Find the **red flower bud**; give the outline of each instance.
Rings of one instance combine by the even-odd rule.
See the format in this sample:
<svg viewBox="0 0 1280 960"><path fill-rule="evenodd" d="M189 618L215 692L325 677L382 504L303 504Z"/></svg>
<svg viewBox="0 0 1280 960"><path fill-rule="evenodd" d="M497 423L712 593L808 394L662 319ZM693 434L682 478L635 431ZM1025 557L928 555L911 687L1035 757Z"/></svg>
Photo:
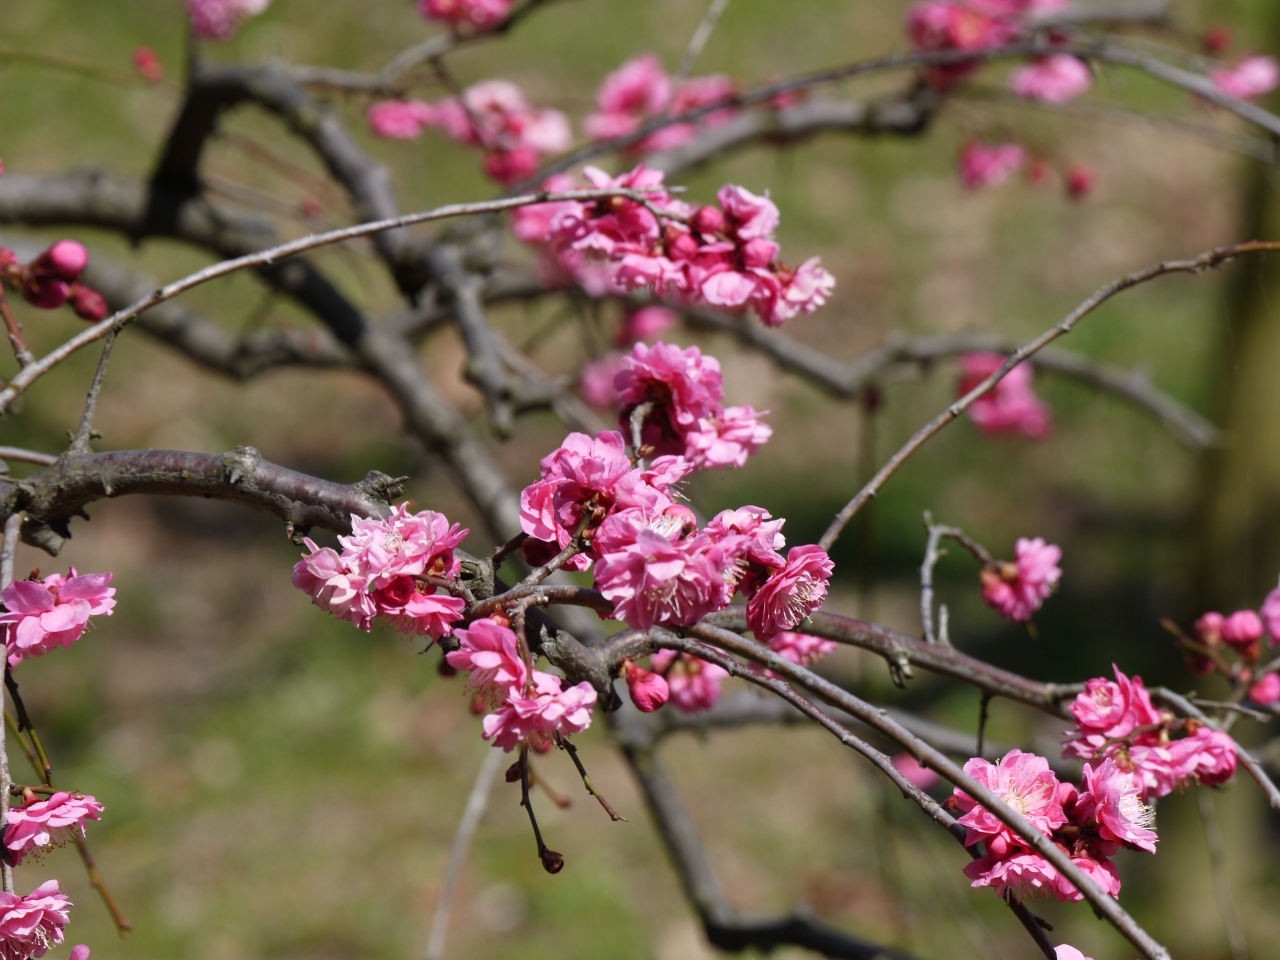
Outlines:
<svg viewBox="0 0 1280 960"><path fill-rule="evenodd" d="M75 313L82 319L88 322L95 323L105 318L110 310L106 300L101 293L83 284L73 283L70 288L70 303Z"/></svg>
<svg viewBox="0 0 1280 960"><path fill-rule="evenodd" d="M653 712L665 704L669 697L669 687L665 678L660 675L644 669L632 663L628 662L625 668L625 678L631 698L636 707L643 712Z"/></svg>
<svg viewBox="0 0 1280 960"><path fill-rule="evenodd" d="M57 242L41 255L37 262L42 266L46 266L54 271L61 278L68 281L76 280L88 264L89 254L86 248L75 240L62 240Z"/></svg>
<svg viewBox="0 0 1280 960"><path fill-rule="evenodd" d="M690 221L691 226L697 233L714 234L721 232L725 226L725 219L723 213L717 206L704 206L695 212Z"/></svg>

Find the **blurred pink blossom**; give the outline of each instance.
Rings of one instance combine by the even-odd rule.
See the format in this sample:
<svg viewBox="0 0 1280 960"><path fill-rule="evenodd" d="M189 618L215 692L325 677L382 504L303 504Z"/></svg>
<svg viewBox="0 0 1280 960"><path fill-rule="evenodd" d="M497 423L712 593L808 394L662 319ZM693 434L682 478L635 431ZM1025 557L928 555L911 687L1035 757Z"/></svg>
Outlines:
<svg viewBox="0 0 1280 960"><path fill-rule="evenodd" d="M1280 675L1271 671L1249 687L1249 696L1256 702L1265 706L1270 706L1280 702Z"/></svg>
<svg viewBox="0 0 1280 960"><path fill-rule="evenodd" d="M194 34L201 39L220 41L229 39L235 34L246 19L264 13L270 4L270 0L187 0L186 9Z"/></svg>
<svg viewBox="0 0 1280 960"><path fill-rule="evenodd" d="M453 28L468 26L480 31L490 30L507 18L514 0L418 0L417 7L420 13L426 18L447 23Z"/></svg>
<svg viewBox="0 0 1280 960"><path fill-rule="evenodd" d="M992 145L971 142L962 149L959 160L959 172L963 185L969 189L994 186L1004 183L1009 177L1028 162L1027 150L1018 143L1007 143Z"/></svg>
<svg viewBox="0 0 1280 960"><path fill-rule="evenodd" d="M1239 650L1244 650L1254 645L1264 634L1264 624L1259 614L1251 610L1242 610L1234 613L1224 619L1221 625L1221 637L1226 643Z"/></svg>
<svg viewBox="0 0 1280 960"><path fill-rule="evenodd" d="M620 347L629 347L635 343L652 340L678 324L678 317L673 311L665 307L656 305L648 305L627 312L614 337L615 344Z"/></svg>
<svg viewBox="0 0 1280 960"><path fill-rule="evenodd" d="M432 105L418 99L378 101L370 104L366 112L367 120L372 131L377 136L390 139L414 139L421 135L424 129L436 122L437 112Z"/></svg>
<svg viewBox="0 0 1280 960"><path fill-rule="evenodd" d="M1063 103L1073 99L1088 90L1092 83L1092 75L1087 65L1077 57L1066 54L1055 54L1019 68L1010 75L1010 87L1018 96L1050 103Z"/></svg>
<svg viewBox="0 0 1280 960"><path fill-rule="evenodd" d="M692 713L711 709L721 696L721 684L730 675L723 668L695 657L670 650L661 650L652 657L653 669L666 677L671 701L681 712Z"/></svg>
<svg viewBox="0 0 1280 960"><path fill-rule="evenodd" d="M1211 72L1211 80L1218 89L1231 96L1241 99L1250 99L1265 95L1275 90L1280 81L1280 66L1274 58L1267 56L1252 56L1241 61L1232 67Z"/></svg>
<svg viewBox="0 0 1280 960"><path fill-rule="evenodd" d="M968 414L980 431L989 434L1020 433L1033 439L1043 439L1051 433L1052 421L1049 408L1032 390L1033 370L1029 364L1023 363L1014 367L989 391L974 402L968 409ZM963 357L961 365L962 374L957 393L961 396L965 396L1000 368L1008 358L992 353L970 353Z"/></svg>
<svg viewBox="0 0 1280 960"><path fill-rule="evenodd" d="M912 755L905 753L895 755L892 759L892 763L908 781L923 790L929 790L938 784L941 778L936 772L924 766Z"/></svg>

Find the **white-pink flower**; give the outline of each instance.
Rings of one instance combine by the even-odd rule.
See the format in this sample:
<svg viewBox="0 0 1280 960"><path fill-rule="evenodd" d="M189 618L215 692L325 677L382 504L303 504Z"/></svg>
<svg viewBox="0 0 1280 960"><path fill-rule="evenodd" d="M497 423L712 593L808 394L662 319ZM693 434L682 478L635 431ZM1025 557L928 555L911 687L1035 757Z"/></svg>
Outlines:
<svg viewBox="0 0 1280 960"><path fill-rule="evenodd" d="M10 809L4 841L16 865L28 854L41 852L41 848L62 845L85 834L85 820L99 820L104 807L92 796L57 792L45 799L35 799L28 803Z"/></svg>
<svg viewBox="0 0 1280 960"><path fill-rule="evenodd" d="M488 617L476 621L466 628L457 629L454 634L460 643L459 649L446 654L446 661L456 669L470 672L466 688L492 709L505 701L512 690L522 691L528 680L528 669L522 656L516 634L505 626Z"/></svg>
<svg viewBox="0 0 1280 960"><path fill-rule="evenodd" d="M1064 103L1075 98L1089 89L1092 83L1092 75L1087 65L1077 57L1066 54L1055 54L1019 68L1010 75L1010 87L1018 96L1050 103Z"/></svg>
<svg viewBox="0 0 1280 960"><path fill-rule="evenodd" d="M115 589L108 586L113 578L111 573L78 575L73 566L67 576L54 574L41 581L13 581L0 595L7 611L0 615L0 626L4 628L9 664L15 666L24 659L41 656L59 646L68 647L83 635L92 616L110 616L115 605Z"/></svg>
<svg viewBox="0 0 1280 960"><path fill-rule="evenodd" d="M1211 80L1217 88L1231 96L1241 99L1250 99L1265 95L1275 90L1280 82L1280 66L1274 58L1267 56L1252 56L1231 67L1214 71L1211 75Z"/></svg>
<svg viewBox="0 0 1280 960"><path fill-rule="evenodd" d="M974 142L966 145L960 153L959 170L962 183L966 188L973 189L1000 185L1026 164L1028 156L1026 149L1017 143L1007 143L995 145L988 145Z"/></svg>
<svg viewBox="0 0 1280 960"><path fill-rule="evenodd" d="M782 631L793 629L822 605L827 595L829 581L835 567L826 551L817 545L805 545L790 548L784 566L771 572L747 603L747 624L758 640L768 641Z"/></svg>
<svg viewBox="0 0 1280 960"><path fill-rule="evenodd" d="M718 665L672 650L661 650L652 657L654 670L665 677L669 690L670 700L681 712L692 713L711 709L721 696L723 681L729 677L729 673Z"/></svg>
<svg viewBox="0 0 1280 960"><path fill-rule="evenodd" d="M69 910L72 904L68 897L60 892L58 880L50 880L38 887L30 894L24 897L0 891L0 960L27 960L44 956L50 947L63 942L65 927L69 921Z"/></svg>
<svg viewBox="0 0 1280 960"><path fill-rule="evenodd" d="M1076 800L1076 817L1096 820L1099 834L1103 840L1131 846L1154 854L1158 836L1149 828L1154 815L1152 809L1143 802L1144 791L1131 772L1122 771L1112 759L1104 759L1101 763L1093 766L1086 764L1084 768L1085 789Z"/></svg>
<svg viewBox="0 0 1280 960"><path fill-rule="evenodd" d="M1029 620L1034 613L1055 590L1063 573L1057 565L1061 558L1061 549L1055 545L1048 544L1041 538L1020 538L1016 545L1016 559L1014 563L1002 562L985 568L981 575L983 599L1007 619L1017 622Z"/></svg>
<svg viewBox="0 0 1280 960"><path fill-rule="evenodd" d="M555 735L567 736L585 730L590 724L597 693L589 683L583 682L563 691L561 677L534 670L532 674L533 689L512 688L496 712L486 716L483 721L483 736L508 753L524 741L533 749L545 752L553 746Z"/></svg>

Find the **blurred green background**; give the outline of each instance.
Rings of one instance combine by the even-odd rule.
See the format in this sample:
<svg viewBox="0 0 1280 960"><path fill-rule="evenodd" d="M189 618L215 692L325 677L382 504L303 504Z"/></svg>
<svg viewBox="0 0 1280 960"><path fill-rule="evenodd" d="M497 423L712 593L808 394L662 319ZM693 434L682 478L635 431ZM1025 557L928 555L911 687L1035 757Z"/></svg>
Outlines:
<svg viewBox="0 0 1280 960"><path fill-rule="evenodd" d="M115 570L120 607L72 649L22 666L18 679L52 753L59 782L106 802L91 847L136 932L120 942L69 848L17 872L22 892L55 875L77 903L69 943L90 943L95 957L318 960L419 956L456 822L485 749L458 683L438 678L435 655L382 630L366 636L325 616L288 584L296 553L274 521L224 504L137 499L98 505L57 562L23 547L17 568ZM1042 535L1065 548L1063 588L1037 618L1038 638L1005 626L978 600L976 567L961 554L944 561L939 574L956 645L1038 678L1071 681L1105 672L1111 661L1182 690L1191 683L1158 620L1258 604L1280 570L1280 262L1263 258L1204 277L1167 279L1125 295L1090 317L1065 345L1116 365L1146 367L1155 383L1226 427L1231 444L1218 455L1193 454L1125 403L1041 374L1037 387L1055 409L1056 431L1046 443L990 441L962 422L947 430L891 482L867 519L841 541L831 609L919 632L916 577L926 508L1007 556L1017 535ZM792 262L820 253L840 282L831 304L786 331L832 355L851 358L887 336L983 329L1026 338L1049 326L1103 282L1140 266L1237 240L1280 236L1272 170L1129 118L1089 119L964 98L918 140L826 138L782 150L752 149L680 179L701 199L727 180L772 193L784 213L780 239ZM822 918L927 957L1028 957L1034 949L992 894L967 890L963 853L829 738L815 731L751 730L668 742L666 754L732 901L747 912L782 911L801 901ZM549 841L569 862L556 878L541 872L515 788L498 785L455 903L449 957L696 960L709 954L626 772L598 726L581 739L594 779L629 822L609 824L559 761L543 764L550 781L576 799L567 812L540 802ZM388 397L357 373L278 371L242 386L215 378L133 332L119 342L98 419L103 449L153 446L214 452L252 443L270 460L341 481L375 470L410 475L413 498L473 527L472 550L491 546L442 469L405 435ZM127 81L131 50L147 43L180 78L185 24L178 0L0 0L0 153L9 171L50 174L89 167L145 177L175 113L178 90ZM885 385L877 412L832 401L727 339L697 338L724 365L729 401L771 409L776 437L744 470L700 476L690 495L704 512L755 502L787 518L790 543L812 542L870 469L953 396L953 365ZM561 0L499 42L468 47L449 61L463 83L503 75L580 121L603 74L642 50L656 50L672 70L704 6L691 0ZM750 83L900 48L903 2L734 0L697 66ZM202 51L214 60L293 61L370 70L431 30L404 0L278 0L234 40ZM1229 956L1210 885L1204 836L1191 796L1173 796L1159 806L1160 856L1121 855L1125 904L1183 960ZM1227 832L1232 890L1255 957L1280 957L1276 820L1247 780L1214 793ZM375 142L365 131L358 97L333 101L371 152L391 168L404 210L493 195L475 155L430 133L416 143ZM954 176L954 154L967 137L1010 135L1062 166L1083 162L1099 171L1099 187L1085 202L1069 202L1059 180L966 194ZM2 442L56 452L76 420L95 359L89 350L45 379L3 425ZM830 672L871 695L974 730L977 695L925 676L895 692L881 664L846 650L830 661ZM319 200L327 224L350 216L337 193L267 169L224 138L207 155L208 179L269 191L290 208ZM226 327L311 322L245 274L191 292L186 301ZM1280 4L1189 0L1174 5L1189 36L1218 23L1234 28L1237 53L1280 50ZM1104 70L1091 96L1232 130L1234 122L1132 73ZM208 262L203 254L163 241L137 247L89 230L69 232L101 253L168 280ZM360 247L316 256L372 315L391 312L396 293ZM1060 938L1103 960L1133 951L1083 907L1043 906ZM478 396L461 380L461 343L442 329L421 350L427 368L484 432ZM497 452L521 485L565 432L548 416L531 417ZM242 108L223 124L320 176L320 166L270 118ZM990 733L1010 744L1053 744L1058 725L997 702ZM38 353L76 331L70 312L22 314ZM568 327L533 353L553 373L574 369L583 351ZM557 304L495 310L493 320L517 342ZM31 53L91 62L125 76L123 83L50 68ZM834 92L859 97L900 88L903 76L852 83ZM1241 739L1263 744L1269 732L1244 724Z"/></svg>

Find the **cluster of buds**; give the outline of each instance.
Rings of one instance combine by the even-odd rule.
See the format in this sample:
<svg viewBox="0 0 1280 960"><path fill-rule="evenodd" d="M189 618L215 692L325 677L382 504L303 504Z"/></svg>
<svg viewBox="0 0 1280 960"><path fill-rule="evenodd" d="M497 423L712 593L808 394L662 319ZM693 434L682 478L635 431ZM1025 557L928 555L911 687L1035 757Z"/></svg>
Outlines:
<svg viewBox="0 0 1280 960"><path fill-rule="evenodd" d="M101 294L78 280L89 263L89 253L83 245L73 240L59 240L28 264L22 265L13 250L0 247L0 284L9 289L19 291L27 302L40 309L55 309L68 303L79 317L89 322L98 322L106 317L108 310L107 302Z"/></svg>
<svg viewBox="0 0 1280 960"><path fill-rule="evenodd" d="M1174 624L1166 621L1165 625L1178 639L1179 645L1184 649L1188 668L1198 676L1219 672L1238 689L1247 690L1249 698L1259 705L1270 707L1280 702L1280 675L1276 671L1280 661L1264 662L1264 646L1275 647L1280 640L1280 586L1267 596L1259 611L1241 610L1225 616L1217 612L1208 612L1196 620L1192 637L1185 636Z"/></svg>

